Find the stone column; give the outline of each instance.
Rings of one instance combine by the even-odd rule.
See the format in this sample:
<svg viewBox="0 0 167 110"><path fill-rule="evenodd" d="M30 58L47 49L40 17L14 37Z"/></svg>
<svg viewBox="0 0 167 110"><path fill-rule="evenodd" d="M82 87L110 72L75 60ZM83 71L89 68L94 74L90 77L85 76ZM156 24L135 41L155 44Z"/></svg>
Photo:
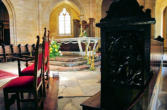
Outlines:
<svg viewBox="0 0 167 110"><path fill-rule="evenodd" d="M93 18L89 18L89 37L95 37L95 19Z"/></svg>
<svg viewBox="0 0 167 110"><path fill-rule="evenodd" d="M73 27L74 37L79 37L80 31L80 21L78 19L74 19L73 22Z"/></svg>

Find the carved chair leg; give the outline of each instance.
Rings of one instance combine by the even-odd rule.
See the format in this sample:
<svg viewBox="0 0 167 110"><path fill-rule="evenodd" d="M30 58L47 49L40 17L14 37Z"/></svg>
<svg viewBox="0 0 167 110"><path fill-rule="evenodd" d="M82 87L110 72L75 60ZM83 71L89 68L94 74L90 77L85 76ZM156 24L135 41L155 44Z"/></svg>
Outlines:
<svg viewBox="0 0 167 110"><path fill-rule="evenodd" d="M46 73L47 79L47 88L49 88L49 72Z"/></svg>
<svg viewBox="0 0 167 110"><path fill-rule="evenodd" d="M21 99L25 99L24 98L23 92L19 93L21 94Z"/></svg>
<svg viewBox="0 0 167 110"><path fill-rule="evenodd" d="M35 105L35 109L33 110L39 110L38 103L38 93L36 92L33 93L34 97Z"/></svg>
<svg viewBox="0 0 167 110"><path fill-rule="evenodd" d="M46 89L45 84L45 80L44 78L42 89L42 96L44 96L45 98L46 94Z"/></svg>
<svg viewBox="0 0 167 110"><path fill-rule="evenodd" d="M44 105L44 101L42 100L40 107L40 110L43 110Z"/></svg>
<svg viewBox="0 0 167 110"><path fill-rule="evenodd" d="M44 96L44 92L43 83L42 86L40 88L39 93L39 97L40 97Z"/></svg>
<svg viewBox="0 0 167 110"><path fill-rule="evenodd" d="M5 90L4 92L4 100L5 106L5 110L10 110L10 107L8 101L9 103L9 101L8 97L9 99L8 94Z"/></svg>
<svg viewBox="0 0 167 110"><path fill-rule="evenodd" d="M20 110L21 110L20 103L20 99L18 91L16 94L17 100L17 109ZM20 94L23 95L23 93Z"/></svg>
<svg viewBox="0 0 167 110"><path fill-rule="evenodd" d="M39 93L40 91L40 96L38 98L38 106L40 103L39 109L42 110L43 110L44 101L43 103L44 97L47 95L43 92L46 92L44 90L44 86L41 86L40 90Z"/></svg>
<svg viewBox="0 0 167 110"><path fill-rule="evenodd" d="M48 76L47 87L48 89L49 87L49 83L50 83L49 79L50 79Z"/></svg>

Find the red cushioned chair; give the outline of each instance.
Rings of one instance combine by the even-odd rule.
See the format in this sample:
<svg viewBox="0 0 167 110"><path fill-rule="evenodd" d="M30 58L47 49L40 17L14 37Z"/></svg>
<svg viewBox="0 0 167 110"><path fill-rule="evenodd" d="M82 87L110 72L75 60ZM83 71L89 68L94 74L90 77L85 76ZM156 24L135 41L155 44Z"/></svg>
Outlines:
<svg viewBox="0 0 167 110"><path fill-rule="evenodd" d="M16 58L18 62L18 70L19 76L28 76L33 75L34 71L33 73L34 70L34 57L19 57L21 58ZM26 69L25 67L22 71L21 68L21 61L26 62ZM32 64L28 66L28 62L30 61L33 61L33 63Z"/></svg>
<svg viewBox="0 0 167 110"><path fill-rule="evenodd" d="M35 57L24 57L16 59L18 60L18 70L19 76L29 76L33 75L34 67L34 60L33 62L34 58ZM44 31L43 44L44 44L46 45L43 45L43 51L44 53L42 54L46 54L43 56L48 56L48 54L49 50L45 51L46 50L45 47L48 49L48 47L46 43L45 43L46 41L46 36L47 38L46 33L46 27ZM25 61L26 63L26 69L25 67L22 71L21 68L21 61ZM45 70L49 70L47 65L45 63ZM29 61L33 61L29 63L28 64ZM49 43L48 44L49 46ZM30 66L27 66L28 65Z"/></svg>
<svg viewBox="0 0 167 110"><path fill-rule="evenodd" d="M49 86L49 75L50 71L49 64L49 49L50 45L49 36L49 32L48 30L48 34L47 36L45 32L44 37L43 43L44 45L44 52L43 50L44 54L44 58L43 62L44 66L44 74L45 78L44 76L46 83L47 81L47 89ZM45 31L46 33L46 29L45 27Z"/></svg>
<svg viewBox="0 0 167 110"><path fill-rule="evenodd" d="M39 37L38 35L37 40L35 52L35 59L34 66L31 68L34 68L33 75L31 76L21 76L14 79L13 79L7 83L3 89L4 95L5 106L6 110L9 110L10 108L10 101L9 94L15 94L17 101L17 106L18 110L20 110L21 109L20 104L20 102L31 101L35 102L35 109L33 110L39 110L39 109L38 105L40 101L42 106L43 105L42 96L43 89L43 85L44 75L42 73L43 68L42 63L42 59L44 55L42 51L42 45L39 45ZM21 97L20 96L25 93L28 93L33 95L33 98L29 99L25 99Z"/></svg>
<svg viewBox="0 0 167 110"><path fill-rule="evenodd" d="M46 35L46 28L45 28L43 40L43 55L44 53L43 60L43 64L42 62L43 65L43 69L44 79L43 83L44 81L43 85L44 89L43 91L44 95L46 95L45 92L46 94L45 89L45 84L48 89L49 87L49 32L48 30L48 35Z"/></svg>

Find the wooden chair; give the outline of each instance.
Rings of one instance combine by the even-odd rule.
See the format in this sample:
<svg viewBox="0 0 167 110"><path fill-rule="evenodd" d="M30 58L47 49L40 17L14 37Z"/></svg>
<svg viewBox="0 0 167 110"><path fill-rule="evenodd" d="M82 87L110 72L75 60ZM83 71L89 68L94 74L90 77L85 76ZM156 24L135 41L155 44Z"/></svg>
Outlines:
<svg viewBox="0 0 167 110"><path fill-rule="evenodd" d="M33 51L33 46L32 45L26 44L26 48L29 56L32 56L32 54L34 50Z"/></svg>
<svg viewBox="0 0 167 110"><path fill-rule="evenodd" d="M25 61L26 62L26 67L28 67L29 65L32 65L34 62L33 60L34 60L34 55L35 55L35 48L34 48L35 44L32 45L26 44L24 49L24 46L21 46L21 59L19 58L21 61ZM32 61L30 62L30 61ZM22 59L22 60L21 59Z"/></svg>
<svg viewBox="0 0 167 110"><path fill-rule="evenodd" d="M24 45L26 46L26 49L28 54L21 57L30 58L33 60L28 60L26 63L26 67L27 67L33 64L34 63L33 58L34 60L35 50L35 44L30 45L28 44Z"/></svg>
<svg viewBox="0 0 167 110"><path fill-rule="evenodd" d="M50 73L49 68L49 33L48 31L48 36L46 36L46 28L45 28L43 40L43 46L42 44L43 50L42 48L43 52L44 55L42 65L43 63L43 71L42 71L44 75L44 79L46 79L42 82L44 82L43 85L44 89L43 91L45 95L45 83L46 81L46 86L48 89L49 85L49 71ZM28 66L22 70L21 69L21 61L32 61L33 59L34 58L28 59L28 57L25 58L18 58L18 70L19 76L31 76L33 75L34 67L34 63L32 63Z"/></svg>
<svg viewBox="0 0 167 110"><path fill-rule="evenodd" d="M35 44L32 44L32 56L36 55L35 54Z"/></svg>
<svg viewBox="0 0 167 110"><path fill-rule="evenodd" d="M12 49L11 45L4 45L5 59L5 61L9 61L13 60L13 56Z"/></svg>
<svg viewBox="0 0 167 110"><path fill-rule="evenodd" d="M31 46L28 44L25 45L26 51L26 55L29 56L30 56L31 50ZM30 51L29 52L29 50L30 50Z"/></svg>
<svg viewBox="0 0 167 110"><path fill-rule="evenodd" d="M4 48L3 45L0 45L0 61L2 62L6 61L5 60Z"/></svg>
<svg viewBox="0 0 167 110"><path fill-rule="evenodd" d="M21 57L25 57L30 55L30 52L29 54L28 50L26 46L28 45L21 45L20 48Z"/></svg>
<svg viewBox="0 0 167 110"><path fill-rule="evenodd" d="M33 110L39 110L39 109L38 105L40 101L43 106L42 96L43 88L43 81L42 66L42 59L44 54L42 52L42 47L43 46L39 45L39 37L38 35L37 40L35 54L35 55L34 72L33 76L21 76L16 78L12 80L8 83L7 83L3 89L4 94L5 108L7 110L9 110L10 109L11 101L9 97L9 94L15 94L17 101L17 106L18 110L20 110L21 109L20 104L20 102L32 101L35 102L35 109ZM19 96L25 93L28 93L33 95L33 100L32 98L28 99L24 99L24 97L21 97Z"/></svg>
<svg viewBox="0 0 167 110"><path fill-rule="evenodd" d="M33 73L34 69L34 60L33 62L34 58L35 57L21 57L23 58L18 58L18 70L19 76L29 76L33 75L34 71ZM22 69L21 68L21 61L23 61L27 63L26 66L26 68ZM44 50L44 45L43 45L42 46L43 50L42 51L44 55L45 51L44 53L45 48ZM35 45L32 45L32 52L33 54L34 47L33 46ZM29 61L30 61L32 62L28 64ZM43 43L44 44L45 41L43 41ZM44 33L46 33L45 31ZM43 40L45 40L44 38Z"/></svg>
<svg viewBox="0 0 167 110"><path fill-rule="evenodd" d="M14 57L21 57L21 54L19 50L21 44L17 45L13 45L11 46L12 48L12 53Z"/></svg>

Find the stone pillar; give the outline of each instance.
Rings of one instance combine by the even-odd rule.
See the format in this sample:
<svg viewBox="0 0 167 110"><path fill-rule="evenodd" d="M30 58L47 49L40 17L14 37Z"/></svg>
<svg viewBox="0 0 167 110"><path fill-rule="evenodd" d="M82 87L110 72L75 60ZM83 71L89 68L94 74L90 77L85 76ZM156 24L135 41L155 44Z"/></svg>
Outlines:
<svg viewBox="0 0 167 110"><path fill-rule="evenodd" d="M79 37L80 31L80 21L78 19L74 19L73 22L73 27L74 37Z"/></svg>
<svg viewBox="0 0 167 110"><path fill-rule="evenodd" d="M162 37L164 38L164 47L166 51L167 47L167 8L166 8L163 13L163 33ZM156 35L156 37L157 37L157 36Z"/></svg>
<svg viewBox="0 0 167 110"><path fill-rule="evenodd" d="M89 37L90 36L89 33L89 23L88 25L87 21L83 20L82 23L82 27L84 32L85 30L87 34L86 36Z"/></svg>
<svg viewBox="0 0 167 110"><path fill-rule="evenodd" d="M91 37L95 37L95 19L93 18L89 18L89 36Z"/></svg>

